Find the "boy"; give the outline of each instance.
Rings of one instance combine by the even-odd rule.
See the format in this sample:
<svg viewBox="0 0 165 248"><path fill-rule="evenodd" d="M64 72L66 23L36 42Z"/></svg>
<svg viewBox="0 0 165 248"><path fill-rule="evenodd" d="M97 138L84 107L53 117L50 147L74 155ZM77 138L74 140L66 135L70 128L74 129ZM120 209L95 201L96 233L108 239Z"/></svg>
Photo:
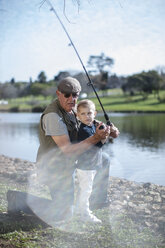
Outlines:
<svg viewBox="0 0 165 248"><path fill-rule="evenodd" d="M75 207L75 213L79 215L83 219L81 220L97 223L102 223L95 215L93 215L89 208L89 198L91 194L92 190L93 182L96 172L96 170L102 167L102 155L103 155L101 147L102 147L106 140L102 140L87 151L79 156L76 167L77 169L76 173L79 185ZM78 133L78 141L81 141L91 136L95 133L96 129L96 122L94 119L96 115L96 111L94 103L90 100L83 100L78 103L77 108L77 117L80 121L80 127ZM109 157L107 162L111 163L110 162ZM113 133L113 127L112 130Z"/></svg>

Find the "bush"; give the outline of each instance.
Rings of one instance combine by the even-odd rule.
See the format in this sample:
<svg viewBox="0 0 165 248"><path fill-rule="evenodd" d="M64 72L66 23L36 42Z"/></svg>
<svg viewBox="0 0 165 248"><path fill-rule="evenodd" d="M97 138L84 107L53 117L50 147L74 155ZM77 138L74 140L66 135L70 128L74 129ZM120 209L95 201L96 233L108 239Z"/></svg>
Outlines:
<svg viewBox="0 0 165 248"><path fill-rule="evenodd" d="M31 92L30 93L35 96L40 95L42 95L42 92L47 89L48 86L45 84L39 83L35 83L31 85L31 89L30 90Z"/></svg>
<svg viewBox="0 0 165 248"><path fill-rule="evenodd" d="M46 107L44 106L34 106L32 109L33 114L34 113L38 113L39 111L39 113L44 111Z"/></svg>
<svg viewBox="0 0 165 248"><path fill-rule="evenodd" d="M17 106L13 106L15 107L12 107L8 110L11 112L19 112L19 107Z"/></svg>
<svg viewBox="0 0 165 248"><path fill-rule="evenodd" d="M162 95L158 97L159 102L161 103L165 103L165 93L163 94Z"/></svg>

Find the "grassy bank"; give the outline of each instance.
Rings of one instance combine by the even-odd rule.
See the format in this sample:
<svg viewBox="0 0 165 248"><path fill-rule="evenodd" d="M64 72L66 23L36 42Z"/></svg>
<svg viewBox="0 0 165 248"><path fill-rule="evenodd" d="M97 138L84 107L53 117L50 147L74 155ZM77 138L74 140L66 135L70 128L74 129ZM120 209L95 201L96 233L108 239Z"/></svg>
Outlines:
<svg viewBox="0 0 165 248"><path fill-rule="evenodd" d="M165 112L165 101L160 102L154 94L150 94L146 99L144 95L138 95L132 96L128 95L124 95L121 90L114 91L112 90L109 94L109 96L105 96L101 98L102 103L106 111L115 112ZM162 91L160 94L161 99L164 99L165 95L165 91ZM101 110L101 108L96 98L95 101L98 110Z"/></svg>
<svg viewBox="0 0 165 248"><path fill-rule="evenodd" d="M132 96L128 95L124 95L122 91L119 89L112 89L114 90L109 90L105 93L101 92L97 92L100 97L102 103L106 111L111 112L165 112L165 91L161 91L160 94L160 100L157 99L156 95L152 94L148 95L148 97L147 97L143 95L136 95ZM14 99L10 99L8 100L8 104L2 105L4 104L0 104L0 111L23 112L42 112L45 107L52 101L52 98L48 97L39 96L35 97L33 96L29 96L27 97L18 98ZM94 94L92 94L87 97L90 98L96 103L97 109L98 111L102 110Z"/></svg>
<svg viewBox="0 0 165 248"><path fill-rule="evenodd" d="M25 247L28 248L96 248L139 248L143 247L148 248L157 248L162 247L160 237L147 228L144 227L134 222L124 214L117 213L119 214L114 215L107 209L95 211L95 214L102 220L103 224L101 225L88 223L88 224L83 223L75 219L71 222L65 224L59 228L45 227L39 224L37 227L36 223L32 224L31 219L35 217L22 215L21 217L6 214L7 206L6 194L9 189L27 191L27 185L15 183L14 181L8 180L1 180L0 187L0 225L1 229L0 240L0 247L9 248ZM43 188L38 188L39 191L32 193L38 195L43 195Z"/></svg>

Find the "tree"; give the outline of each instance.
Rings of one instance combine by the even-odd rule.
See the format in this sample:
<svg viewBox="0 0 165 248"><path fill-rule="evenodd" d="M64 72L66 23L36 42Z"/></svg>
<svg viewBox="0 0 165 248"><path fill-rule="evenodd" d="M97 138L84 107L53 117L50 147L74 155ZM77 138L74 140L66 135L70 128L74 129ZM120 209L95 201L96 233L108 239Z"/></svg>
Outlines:
<svg viewBox="0 0 165 248"><path fill-rule="evenodd" d="M37 96L38 95L42 95L43 91L45 91L46 90L48 86L47 85L42 83L36 83L38 82L34 83L33 83L30 88L30 93L33 95Z"/></svg>
<svg viewBox="0 0 165 248"><path fill-rule="evenodd" d="M1 97L5 99L10 98L14 98L18 97L18 90L13 84L9 83L6 83L2 85L1 90Z"/></svg>
<svg viewBox="0 0 165 248"><path fill-rule="evenodd" d="M165 66L157 66L156 70L158 73L161 79L160 83L160 87L161 89L165 89Z"/></svg>
<svg viewBox="0 0 165 248"><path fill-rule="evenodd" d="M149 82L152 88L151 87L151 91L154 90L157 95L158 100L159 98L159 91L161 87L162 79L160 75L159 75L157 71L153 70L152 70L148 72L148 75L150 79Z"/></svg>
<svg viewBox="0 0 165 248"><path fill-rule="evenodd" d="M74 77L75 78L80 82L81 88L81 94L83 93L87 93L87 94L91 92L92 92L92 87L87 84L88 82L88 80L86 74L83 72L82 72L75 74Z"/></svg>
<svg viewBox="0 0 165 248"><path fill-rule="evenodd" d="M54 97L56 97L56 93L57 87L53 86L49 86L45 88L41 91L41 93L44 97L51 96L53 100Z"/></svg>
<svg viewBox="0 0 165 248"><path fill-rule="evenodd" d="M159 95L160 84L161 78L156 71L152 70L151 71L145 72L144 71L138 74L133 74L135 75L130 76L127 78L127 82L122 86L123 91L129 91L131 94L135 92L140 92L146 95L145 96L145 97L153 91L154 91Z"/></svg>
<svg viewBox="0 0 165 248"><path fill-rule="evenodd" d="M88 62L88 67L92 69L90 69L91 72L95 72L97 73L99 72L101 74L108 71L106 70L111 67L114 63L114 60L111 58L104 55L106 54L102 53L99 55L92 55L90 56L88 61L87 64Z"/></svg>
<svg viewBox="0 0 165 248"><path fill-rule="evenodd" d="M15 79L13 77L10 81L11 84L14 84L15 83Z"/></svg>
<svg viewBox="0 0 165 248"><path fill-rule="evenodd" d="M115 88L120 88L122 86L124 79L123 77L119 77L115 74L114 74L110 76L108 80L108 88L112 88L110 89Z"/></svg>
<svg viewBox="0 0 165 248"><path fill-rule="evenodd" d="M30 86L33 82L32 77L30 77L29 80L29 81Z"/></svg>
<svg viewBox="0 0 165 248"><path fill-rule="evenodd" d="M38 76L37 78L39 83L46 83L46 79L47 79L44 71L41 71Z"/></svg>
<svg viewBox="0 0 165 248"><path fill-rule="evenodd" d="M64 78L70 76L70 73L67 71L61 71L54 77L54 81L59 81Z"/></svg>
<svg viewBox="0 0 165 248"><path fill-rule="evenodd" d="M107 86L108 82L108 72L110 67L114 64L114 60L111 58L104 55L106 54L102 53L99 55L91 55L89 58L88 63L88 67L91 69L89 70L92 74L93 71L95 74L99 74L99 85L96 86L102 90L105 90L109 87Z"/></svg>

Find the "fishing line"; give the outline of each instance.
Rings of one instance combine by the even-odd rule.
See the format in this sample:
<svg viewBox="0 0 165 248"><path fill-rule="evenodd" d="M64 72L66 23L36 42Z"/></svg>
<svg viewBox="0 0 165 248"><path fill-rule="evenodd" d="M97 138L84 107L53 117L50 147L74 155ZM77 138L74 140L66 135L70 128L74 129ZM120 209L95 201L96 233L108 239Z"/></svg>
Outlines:
<svg viewBox="0 0 165 248"><path fill-rule="evenodd" d="M97 93L92 81L87 71L79 54L69 34L60 18L57 13L55 9L49 0L45 0L42 4L46 2L49 6L50 7L50 11L52 11L53 12L60 23L70 42L83 68L87 77L88 81L87 85L92 87L93 90L98 100L104 114L104 116L108 126L111 126L112 125L110 120L106 112L105 111L105 110Z"/></svg>

